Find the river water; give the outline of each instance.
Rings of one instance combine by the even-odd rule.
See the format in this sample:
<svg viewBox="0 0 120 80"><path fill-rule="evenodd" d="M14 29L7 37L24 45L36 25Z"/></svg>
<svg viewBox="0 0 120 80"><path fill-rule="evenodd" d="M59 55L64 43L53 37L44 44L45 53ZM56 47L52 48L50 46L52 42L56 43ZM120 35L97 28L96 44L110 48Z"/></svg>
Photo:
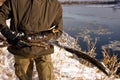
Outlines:
<svg viewBox="0 0 120 80"><path fill-rule="evenodd" d="M101 48L103 47L107 49L109 49L110 52L116 54L120 57L120 9L118 8L111 8L115 5L103 5L105 6L99 5L67 5L63 5L63 13L64 29L67 33L74 37L78 37L78 42L80 45L82 49L82 50L87 51L87 46L85 41L88 36L92 42L93 41L97 38L97 42L95 48L96 46L96 51L95 51L97 55L96 54L96 58L101 59L102 57L101 52Z"/></svg>

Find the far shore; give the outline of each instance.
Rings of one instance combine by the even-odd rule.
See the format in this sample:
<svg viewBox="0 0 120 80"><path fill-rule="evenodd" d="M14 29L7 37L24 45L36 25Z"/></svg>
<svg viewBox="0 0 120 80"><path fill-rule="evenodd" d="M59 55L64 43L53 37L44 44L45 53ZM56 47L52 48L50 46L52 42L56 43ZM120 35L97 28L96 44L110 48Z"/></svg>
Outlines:
<svg viewBox="0 0 120 80"><path fill-rule="evenodd" d="M68 4L66 5L79 4L117 4L119 2L113 1L63 1L65 2L61 2L61 4L65 5Z"/></svg>

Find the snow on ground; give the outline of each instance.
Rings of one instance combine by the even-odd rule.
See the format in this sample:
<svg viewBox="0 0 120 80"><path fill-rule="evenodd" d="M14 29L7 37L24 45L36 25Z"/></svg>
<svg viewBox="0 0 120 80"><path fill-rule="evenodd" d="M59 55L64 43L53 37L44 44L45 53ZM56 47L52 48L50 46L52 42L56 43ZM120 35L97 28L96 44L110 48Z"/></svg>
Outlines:
<svg viewBox="0 0 120 80"><path fill-rule="evenodd" d="M13 55L8 53L8 50L7 52L6 47L1 49L0 50L2 50L2 52L0 52L0 80L16 80L15 77L16 77L14 73L14 69L13 65L14 65Z"/></svg>
<svg viewBox="0 0 120 80"><path fill-rule="evenodd" d="M69 58L67 55L67 54L71 54L63 50L61 50L59 51L60 48L56 47L55 46L56 53L55 53L51 56L54 57L53 60L55 69L55 73L57 77L57 80L91 80L102 79L102 77L98 72L96 75L96 69L92 68L90 68L81 64L80 63L79 61L73 58ZM57 61L56 59L57 57ZM103 73L102 75L104 75Z"/></svg>
<svg viewBox="0 0 120 80"><path fill-rule="evenodd" d="M55 47L55 51L52 55L52 59L54 67L55 77L56 75L56 80L115 80L110 78L109 78L104 74L102 72L98 72L98 69L96 67L92 68L90 68L82 64L70 53L56 46ZM7 48L2 48L2 53L0 53L0 80L18 80L14 73L14 62L13 55L9 53L6 49ZM62 46L63 45L65 45L70 47L71 46L76 48L75 44L73 44L75 41L75 39L71 37L67 34L66 33L58 40L61 41ZM34 69L34 71L33 80L38 80L36 69Z"/></svg>

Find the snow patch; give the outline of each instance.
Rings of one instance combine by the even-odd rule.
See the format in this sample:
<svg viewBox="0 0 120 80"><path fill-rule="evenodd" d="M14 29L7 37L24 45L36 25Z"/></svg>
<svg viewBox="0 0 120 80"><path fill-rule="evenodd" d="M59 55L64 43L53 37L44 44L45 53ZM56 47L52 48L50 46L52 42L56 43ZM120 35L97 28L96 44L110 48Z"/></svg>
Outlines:
<svg viewBox="0 0 120 80"><path fill-rule="evenodd" d="M51 55L54 67L54 71L56 79L57 80L109 80L112 78L108 78L106 75L99 71L98 73L98 69L96 67L92 68L86 66L82 64L77 60L76 56L64 50L63 49L56 46L54 46L55 52ZM18 79L15 74L14 71L14 59L13 55L9 53L6 49L6 47L1 49L3 51L0 54L0 80L18 80ZM71 37L66 33L65 32L59 40L61 45L62 45L78 49L81 49L78 47L80 46L75 44L77 44L74 38ZM35 68L34 69L33 80L38 80L37 72Z"/></svg>

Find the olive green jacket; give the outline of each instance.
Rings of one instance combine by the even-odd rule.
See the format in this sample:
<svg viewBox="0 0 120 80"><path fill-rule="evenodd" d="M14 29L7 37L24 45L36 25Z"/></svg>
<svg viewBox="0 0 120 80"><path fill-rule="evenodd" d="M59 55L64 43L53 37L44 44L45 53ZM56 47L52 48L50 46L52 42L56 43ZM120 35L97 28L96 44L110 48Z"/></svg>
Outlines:
<svg viewBox="0 0 120 80"><path fill-rule="evenodd" d="M10 29L14 31L20 32L21 31L28 33L32 33L47 30L54 25L57 25L60 30L62 30L63 26L62 17L62 8L60 3L56 0L6 0L6 1L3 5L0 10L0 25L3 25L3 27L0 26L0 29L4 29L2 28L7 27L5 20L11 18L11 22Z"/></svg>
<svg viewBox="0 0 120 80"><path fill-rule="evenodd" d="M55 25L59 27L57 28L62 31L63 29L62 11L62 7L60 3L56 0L6 0L3 5L0 9L0 30L1 30L6 27L9 27L6 24L6 20L9 19L11 19L10 24L10 29L13 31L19 32L23 32L27 34L36 33L42 31L48 30L50 28ZM59 36L63 33L59 32L57 33L56 33L55 37L61 37Z"/></svg>

